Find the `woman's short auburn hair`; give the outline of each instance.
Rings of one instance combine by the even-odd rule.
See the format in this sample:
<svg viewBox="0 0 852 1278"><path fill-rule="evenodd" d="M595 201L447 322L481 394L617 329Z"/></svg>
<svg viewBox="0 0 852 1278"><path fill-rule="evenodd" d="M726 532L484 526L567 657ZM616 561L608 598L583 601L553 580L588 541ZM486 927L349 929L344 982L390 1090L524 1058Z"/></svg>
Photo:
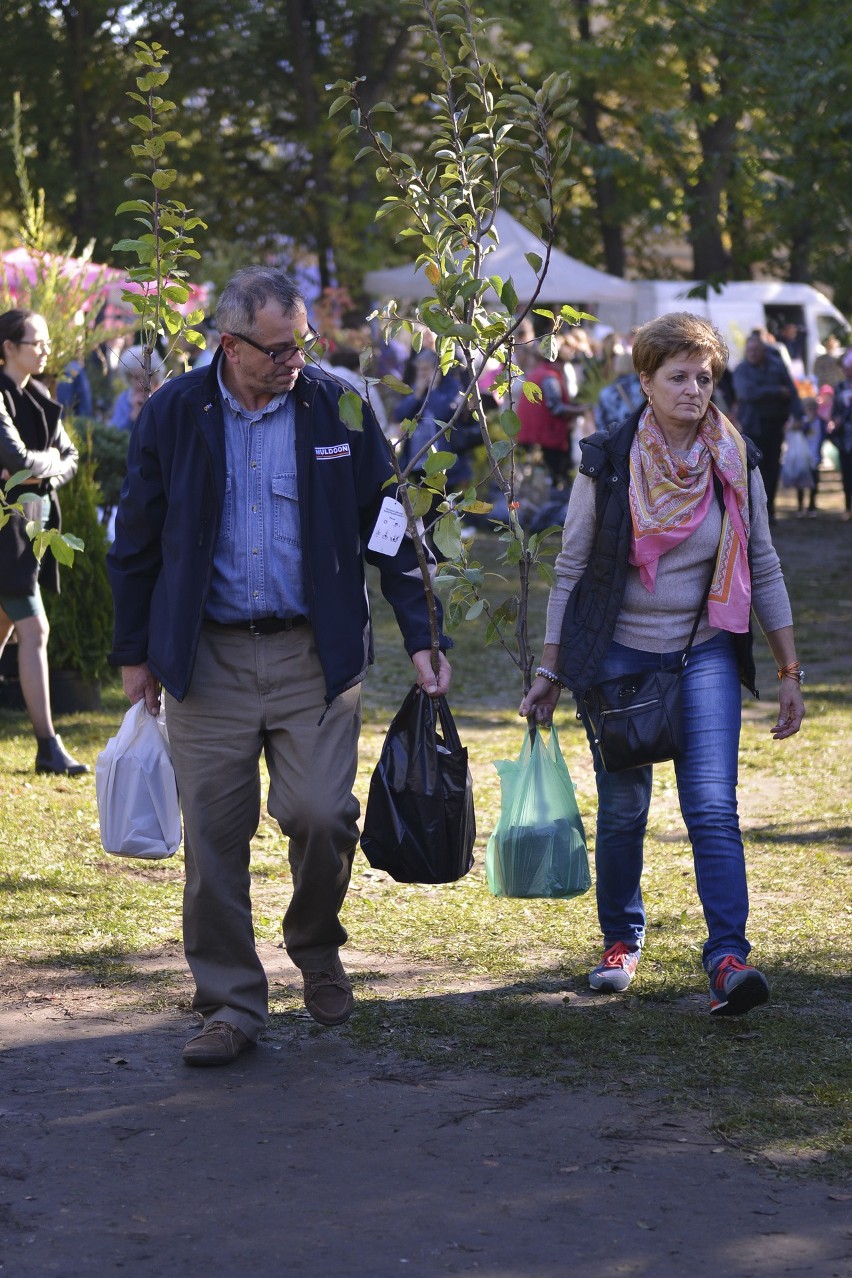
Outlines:
<svg viewBox="0 0 852 1278"><path fill-rule="evenodd" d="M633 362L637 373L651 377L669 359L681 354L709 358L714 383L718 381L728 364L730 350L720 332L706 319L688 312L675 312L664 315L641 326L635 334L632 349Z"/></svg>

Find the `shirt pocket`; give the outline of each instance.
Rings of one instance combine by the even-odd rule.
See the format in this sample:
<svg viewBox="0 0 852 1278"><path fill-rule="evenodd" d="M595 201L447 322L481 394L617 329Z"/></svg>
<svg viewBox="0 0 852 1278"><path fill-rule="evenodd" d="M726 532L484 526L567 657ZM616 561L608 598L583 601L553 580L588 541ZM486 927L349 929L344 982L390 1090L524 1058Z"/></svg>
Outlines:
<svg viewBox="0 0 852 1278"><path fill-rule="evenodd" d="M273 536L275 541L283 542L296 548L300 548L301 543L296 472L285 472L272 476L273 508Z"/></svg>
<svg viewBox="0 0 852 1278"><path fill-rule="evenodd" d="M226 476L224 498L218 536L218 542L223 543L231 542L233 536L233 523L234 519L233 506L233 478L229 472Z"/></svg>

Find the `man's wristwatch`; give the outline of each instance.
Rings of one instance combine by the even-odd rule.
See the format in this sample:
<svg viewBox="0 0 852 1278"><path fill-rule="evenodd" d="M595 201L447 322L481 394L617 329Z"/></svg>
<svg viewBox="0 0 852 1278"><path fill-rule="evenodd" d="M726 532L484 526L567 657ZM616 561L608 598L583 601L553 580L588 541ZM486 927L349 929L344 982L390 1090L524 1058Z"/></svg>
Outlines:
<svg viewBox="0 0 852 1278"><path fill-rule="evenodd" d="M792 662L778 669L777 676L779 681L786 677L792 678L796 679L800 686L805 682L805 673L798 662Z"/></svg>

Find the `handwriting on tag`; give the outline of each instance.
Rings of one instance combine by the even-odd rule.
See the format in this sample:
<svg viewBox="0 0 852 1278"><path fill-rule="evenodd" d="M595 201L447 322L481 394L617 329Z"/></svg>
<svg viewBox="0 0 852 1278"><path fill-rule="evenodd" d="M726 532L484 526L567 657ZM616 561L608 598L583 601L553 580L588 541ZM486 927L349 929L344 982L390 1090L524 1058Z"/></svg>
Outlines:
<svg viewBox="0 0 852 1278"><path fill-rule="evenodd" d="M383 500L380 512L367 548L372 551L392 556L396 554L406 531L406 516L403 506L394 498L386 496Z"/></svg>

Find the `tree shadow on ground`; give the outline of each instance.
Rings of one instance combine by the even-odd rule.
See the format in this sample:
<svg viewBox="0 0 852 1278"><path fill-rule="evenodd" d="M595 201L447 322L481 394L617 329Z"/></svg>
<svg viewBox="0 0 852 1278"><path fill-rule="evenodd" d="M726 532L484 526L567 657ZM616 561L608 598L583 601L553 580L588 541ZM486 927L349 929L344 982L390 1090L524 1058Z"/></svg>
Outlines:
<svg viewBox="0 0 852 1278"><path fill-rule="evenodd" d="M343 1029L268 1038L223 1070L188 1070L178 1062L185 1025L165 1016L144 1023L42 1021L0 1058L4 1092L4 1126L16 1134L4 1166L4 1265L19 1278L55 1273L121 1271L161 1278L202 1267L212 1277L271 1269L327 1278L393 1278L406 1268L425 1274L486 1274L491 1278L558 1278L574 1272L593 1278L626 1271L641 1278L753 1277L756 1272L781 1272L795 1260L800 1274L837 1273L847 1218L822 1185L768 1179L710 1133L700 1115L675 1114L661 1098L645 1099L628 1090L602 1097L597 1077L573 1093L545 1078L507 1079L481 1061L473 1071L403 1060L394 1050L360 1051Z"/></svg>
<svg viewBox="0 0 852 1278"><path fill-rule="evenodd" d="M852 826L847 825L828 827L819 825L803 828L800 824L774 822L770 825L760 826L750 825L745 833L748 842L775 845L789 844L803 846L812 845L823 850L835 852L843 855L852 853Z"/></svg>

